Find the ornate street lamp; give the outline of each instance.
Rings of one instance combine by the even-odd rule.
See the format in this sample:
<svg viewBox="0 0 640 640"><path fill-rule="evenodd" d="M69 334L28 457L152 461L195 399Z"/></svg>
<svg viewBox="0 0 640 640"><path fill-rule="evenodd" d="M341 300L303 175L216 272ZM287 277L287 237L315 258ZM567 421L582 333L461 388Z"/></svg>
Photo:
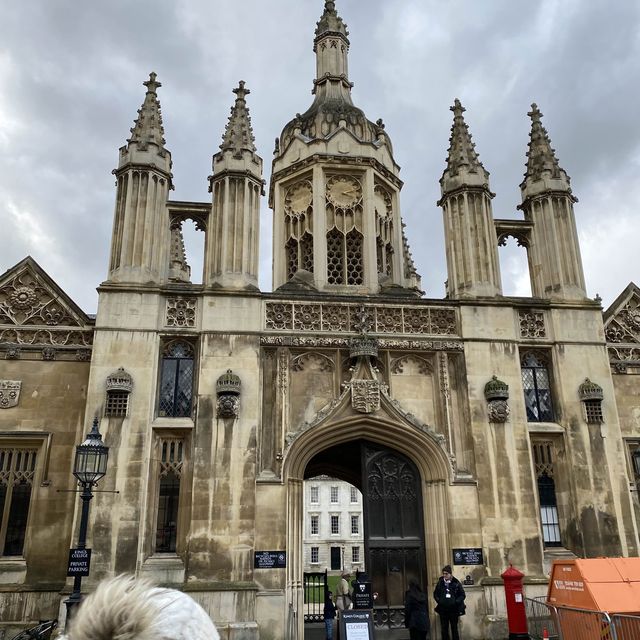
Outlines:
<svg viewBox="0 0 640 640"><path fill-rule="evenodd" d="M65 602L67 609L67 620L72 614L73 608L82 600L81 589L82 576L88 575L90 555L90 550L86 550L86 540L89 510L89 503L93 496L92 487L100 481L106 473L109 448L102 441L102 437L98 428L98 418L96 417L93 422L92 428L84 442L76 447L76 451L73 472L81 489L82 508L77 547L71 551L68 574L74 576L73 592Z"/></svg>

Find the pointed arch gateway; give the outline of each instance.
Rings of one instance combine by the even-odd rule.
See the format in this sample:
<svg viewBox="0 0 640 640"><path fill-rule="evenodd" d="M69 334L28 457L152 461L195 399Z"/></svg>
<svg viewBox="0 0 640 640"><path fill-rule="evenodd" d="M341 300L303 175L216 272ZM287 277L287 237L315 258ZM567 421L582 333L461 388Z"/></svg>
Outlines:
<svg viewBox="0 0 640 640"><path fill-rule="evenodd" d="M347 481L362 490L364 507L365 567L380 597L375 605L381 608L377 621L391 628L402 624L403 599L408 580L419 579L427 589L438 577L440 567L449 560L447 489L451 465L438 436L429 429L416 426L398 415L389 415L391 407L386 397L378 415L360 415L334 420L330 418L297 435L291 440L283 462L287 494L288 603L290 612L297 612L298 637L303 637L303 529L304 525L303 480L324 473Z"/></svg>

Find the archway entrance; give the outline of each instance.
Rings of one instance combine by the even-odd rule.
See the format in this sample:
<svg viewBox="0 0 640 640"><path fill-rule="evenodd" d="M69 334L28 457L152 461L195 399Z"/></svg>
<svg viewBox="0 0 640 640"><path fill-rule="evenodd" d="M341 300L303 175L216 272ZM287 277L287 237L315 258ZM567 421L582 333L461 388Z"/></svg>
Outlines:
<svg viewBox="0 0 640 640"><path fill-rule="evenodd" d="M373 591L378 594L375 604L376 627L388 637L404 636L404 595L409 581L413 579L426 586L426 560L424 535L422 483L420 472L409 458L390 447L363 439L358 439L332 446L316 454L306 465L304 479L325 475L345 481L358 488L362 494L364 537L364 569L372 583ZM305 633L306 638L311 638L313 634Z"/></svg>

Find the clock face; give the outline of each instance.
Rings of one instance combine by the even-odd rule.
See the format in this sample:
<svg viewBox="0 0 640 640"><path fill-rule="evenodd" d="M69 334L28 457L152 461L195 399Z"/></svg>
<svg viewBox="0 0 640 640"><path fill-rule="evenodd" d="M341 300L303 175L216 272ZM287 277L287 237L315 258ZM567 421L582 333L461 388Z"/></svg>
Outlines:
<svg viewBox="0 0 640 640"><path fill-rule="evenodd" d="M311 184L307 181L303 181L297 183L290 187L286 194L285 201L285 206L287 211L300 214L305 213L311 204L312 200L312 189Z"/></svg>
<svg viewBox="0 0 640 640"><path fill-rule="evenodd" d="M376 187L374 193L374 204L377 215L381 218L385 218L391 216L391 199L389 194L380 187Z"/></svg>
<svg viewBox="0 0 640 640"><path fill-rule="evenodd" d="M340 208L348 208L360 201L362 194L360 183L355 178L347 176L334 176L327 181L327 197L331 203Z"/></svg>

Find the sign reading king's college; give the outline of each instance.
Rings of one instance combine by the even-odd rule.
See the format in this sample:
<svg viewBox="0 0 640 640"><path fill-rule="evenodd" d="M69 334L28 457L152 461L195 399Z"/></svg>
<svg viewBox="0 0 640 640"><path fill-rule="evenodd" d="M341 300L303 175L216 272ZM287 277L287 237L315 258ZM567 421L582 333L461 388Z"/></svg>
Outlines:
<svg viewBox="0 0 640 640"><path fill-rule="evenodd" d="M71 577L82 576L84 577L89 576L91 553L91 549L70 549L69 556L67 575Z"/></svg>

